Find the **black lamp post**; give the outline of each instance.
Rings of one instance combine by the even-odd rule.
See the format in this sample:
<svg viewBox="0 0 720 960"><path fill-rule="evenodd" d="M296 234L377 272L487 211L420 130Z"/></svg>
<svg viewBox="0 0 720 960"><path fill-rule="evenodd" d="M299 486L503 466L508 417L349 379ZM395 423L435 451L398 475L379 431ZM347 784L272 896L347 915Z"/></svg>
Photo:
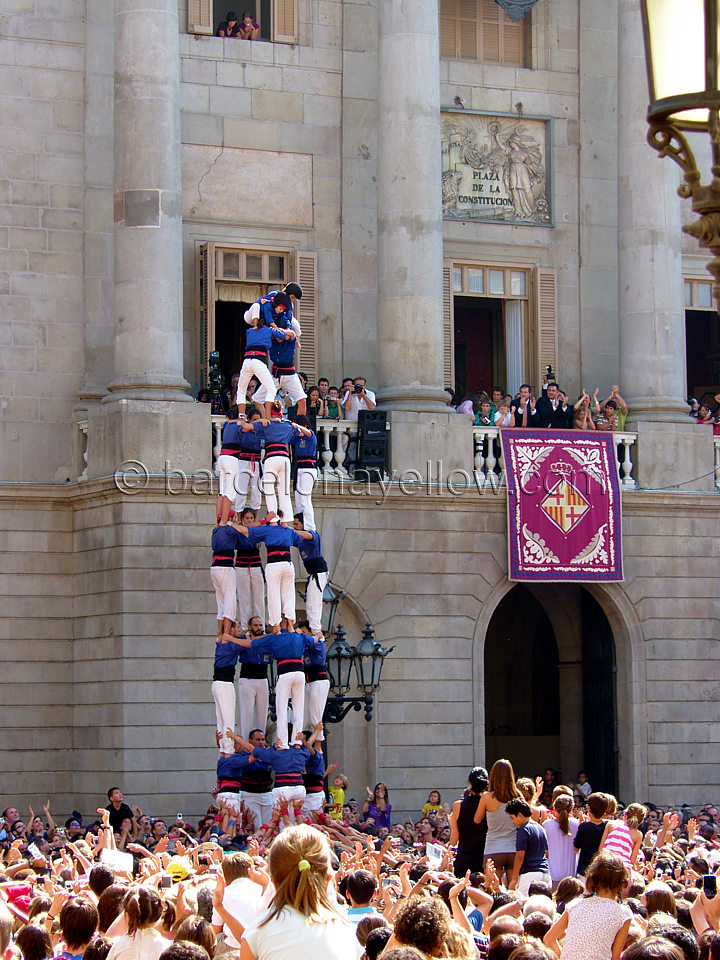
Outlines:
<svg viewBox="0 0 720 960"><path fill-rule="evenodd" d="M327 650L327 662L331 683L331 688L324 714L325 723L340 723L351 710L359 711L364 708L366 722L372 718L374 695L379 687L384 658L395 648L384 649L375 639L372 627L367 622L360 643L354 648L348 644L341 626L336 630L334 639ZM351 683L351 674L354 667L358 687L362 694L357 696L347 696Z"/></svg>
<svg viewBox="0 0 720 960"><path fill-rule="evenodd" d="M707 266L714 279L713 288L716 304L720 306L720 125L718 116L720 108L719 53L720 0L641 0L650 102L647 117L649 125L648 141L661 157L669 156L683 169L684 181L677 190L681 197L691 198L693 211L699 215L698 220L682 229L697 238L714 256ZM710 138L712 153L710 184L703 185L695 157L684 131L706 132Z"/></svg>

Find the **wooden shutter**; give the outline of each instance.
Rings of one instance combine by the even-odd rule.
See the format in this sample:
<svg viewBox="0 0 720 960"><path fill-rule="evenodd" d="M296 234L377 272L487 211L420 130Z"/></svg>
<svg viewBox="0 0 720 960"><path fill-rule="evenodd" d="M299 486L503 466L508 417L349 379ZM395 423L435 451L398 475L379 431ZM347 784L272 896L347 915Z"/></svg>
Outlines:
<svg viewBox="0 0 720 960"><path fill-rule="evenodd" d="M540 381L547 365L551 365L555 371L557 367L557 273L555 269L538 267L536 271L535 288L537 327L537 360L539 368L539 376Z"/></svg>
<svg viewBox="0 0 720 960"><path fill-rule="evenodd" d="M207 35L212 36L214 32L213 27L213 7L212 0L188 0L188 33Z"/></svg>
<svg viewBox="0 0 720 960"><path fill-rule="evenodd" d="M487 62L500 63L505 65L524 66L524 18L517 22L512 21L501 7L493 0L478 0L479 14L482 21L482 61Z"/></svg>
<svg viewBox="0 0 720 960"><path fill-rule="evenodd" d="M296 254L296 279L303 291L302 299L295 304L302 331L299 355L297 359L298 369L306 373L309 379L309 385L317 383L318 371L318 320L317 297L317 253L300 251Z"/></svg>
<svg viewBox="0 0 720 960"><path fill-rule="evenodd" d="M457 12L456 10L457 0L440 0L439 15L440 58L456 59L458 55L457 48Z"/></svg>
<svg viewBox="0 0 720 960"><path fill-rule="evenodd" d="M458 20L459 50L459 58L478 61L478 28L476 0L459 0L459 16Z"/></svg>
<svg viewBox="0 0 720 960"><path fill-rule="evenodd" d="M453 271L453 263L446 260L443 265L443 368L444 386L455 389L454 353L454 322Z"/></svg>
<svg viewBox="0 0 720 960"><path fill-rule="evenodd" d="M198 351L201 387L208 387L209 353L215 349L215 299L214 295L215 273L215 243L205 243L198 246L196 266L197 288L197 300L199 320L199 347Z"/></svg>
<svg viewBox="0 0 720 960"><path fill-rule="evenodd" d="M297 6L298 0L272 0L272 41L292 44L296 44L298 40L298 13Z"/></svg>

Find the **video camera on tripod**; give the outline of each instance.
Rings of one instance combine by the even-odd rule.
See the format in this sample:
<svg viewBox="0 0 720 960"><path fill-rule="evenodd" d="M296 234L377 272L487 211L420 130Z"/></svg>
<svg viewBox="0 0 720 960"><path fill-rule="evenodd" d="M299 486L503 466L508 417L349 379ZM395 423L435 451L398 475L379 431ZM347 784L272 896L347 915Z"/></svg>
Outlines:
<svg viewBox="0 0 720 960"><path fill-rule="evenodd" d="M209 354L208 387L211 399L212 409L212 413L217 414L227 414L229 409L228 399L224 392L225 383L225 379L220 366L220 352L215 350Z"/></svg>

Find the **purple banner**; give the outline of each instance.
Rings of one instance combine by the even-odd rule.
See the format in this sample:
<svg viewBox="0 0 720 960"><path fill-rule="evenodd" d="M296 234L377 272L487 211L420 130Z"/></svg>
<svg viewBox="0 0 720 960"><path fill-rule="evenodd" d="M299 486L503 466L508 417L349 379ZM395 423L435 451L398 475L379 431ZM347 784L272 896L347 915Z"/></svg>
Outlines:
<svg viewBox="0 0 720 960"><path fill-rule="evenodd" d="M612 434L569 430L502 430L502 441L508 490L509 579L527 581L614 581L623 579L622 552L621 502L615 443Z"/></svg>

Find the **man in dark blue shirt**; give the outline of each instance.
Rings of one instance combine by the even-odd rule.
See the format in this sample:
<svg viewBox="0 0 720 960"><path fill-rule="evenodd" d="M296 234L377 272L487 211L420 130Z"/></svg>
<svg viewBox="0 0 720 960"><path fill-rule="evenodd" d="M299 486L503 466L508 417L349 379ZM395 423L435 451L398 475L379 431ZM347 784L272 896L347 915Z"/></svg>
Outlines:
<svg viewBox="0 0 720 960"><path fill-rule="evenodd" d="M525 800L517 798L507 803L506 812L517 829L516 838L516 853L509 887L527 895L530 884L537 880L550 881L549 863L547 857L548 840L544 828L533 820L531 807Z"/></svg>

